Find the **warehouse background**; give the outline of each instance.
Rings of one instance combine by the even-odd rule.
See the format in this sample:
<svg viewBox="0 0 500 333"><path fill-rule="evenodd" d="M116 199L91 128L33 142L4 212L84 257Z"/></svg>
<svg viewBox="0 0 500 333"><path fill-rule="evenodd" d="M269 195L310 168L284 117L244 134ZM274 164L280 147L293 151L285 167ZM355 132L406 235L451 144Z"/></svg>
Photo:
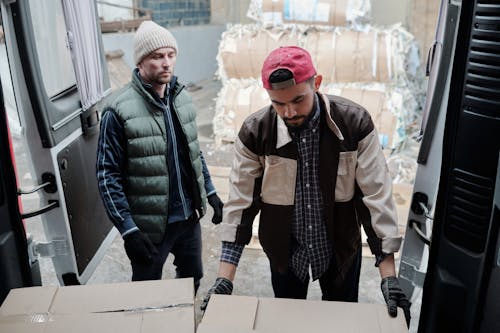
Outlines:
<svg viewBox="0 0 500 333"><path fill-rule="evenodd" d="M110 30L103 29L106 50L112 50L121 47L125 53L124 58L130 66L134 66L131 53L133 33L126 34L130 31L134 31L141 17L150 17L157 23L169 28L178 40L180 49L184 51L178 61L178 73L182 73L184 80L194 82L211 78L217 70L217 65L214 60L214 56L217 52L220 35L226 29L226 24L249 24L255 21L247 16L250 0L190 0L186 1L176 0L109 0L107 1L98 1L98 8L102 21L107 23L114 22L114 28ZM439 0L372 0L371 5L371 24L378 26L386 26L399 23L415 36L419 46L421 63L425 61L428 50L434 39L436 22L439 9ZM136 24L127 25L131 20L133 24L136 19ZM145 12L138 9L148 10L149 14ZM202 29L194 28L202 25Z"/></svg>

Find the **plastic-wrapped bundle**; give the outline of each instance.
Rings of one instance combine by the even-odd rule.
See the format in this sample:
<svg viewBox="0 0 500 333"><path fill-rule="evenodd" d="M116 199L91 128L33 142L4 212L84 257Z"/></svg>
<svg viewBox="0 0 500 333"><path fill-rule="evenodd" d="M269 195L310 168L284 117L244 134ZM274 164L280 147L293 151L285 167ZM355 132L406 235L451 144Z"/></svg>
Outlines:
<svg viewBox="0 0 500 333"><path fill-rule="evenodd" d="M367 23L370 19L371 8L371 4L370 0L251 0L247 14L247 16L264 25L297 24L295 23L336 26L355 26Z"/></svg>
<svg viewBox="0 0 500 333"><path fill-rule="evenodd" d="M390 51L387 45L391 43L390 36L387 32L370 31L362 32L349 30L341 31L337 29L333 31L311 31L307 36L304 48L309 50L318 72L323 73L324 79L329 82L369 82L373 81L382 82L388 82L393 75L393 66Z"/></svg>
<svg viewBox="0 0 500 333"><path fill-rule="evenodd" d="M392 84L371 83L371 84L350 83L346 84L327 84L321 87L320 91L328 94L339 95L352 100L366 108L370 114L379 134L380 142L383 148L391 151L400 149L408 137L412 135L412 131L419 130L412 125L417 123L420 116L420 112L421 106L418 99L418 95L408 86L400 86Z"/></svg>
<svg viewBox="0 0 500 333"><path fill-rule="evenodd" d="M235 25L223 33L219 48L217 57L219 65L219 74L222 79L240 78L259 78L262 64L268 53L279 46L294 45L299 45L298 39L301 34L294 29L290 28L285 29L278 27L267 29L254 25Z"/></svg>
<svg viewBox="0 0 500 333"><path fill-rule="evenodd" d="M234 142L242 123L247 116L270 104L270 100L266 91L262 86L260 80L254 79L229 79L223 83L222 87L218 94L216 101L216 110L213 124L215 137L218 142Z"/></svg>
<svg viewBox="0 0 500 333"><path fill-rule="evenodd" d="M406 80L408 75L415 75L419 63L417 47L411 35L398 25L385 29L377 29L373 27L368 27L363 31L356 31L343 28L317 27L300 25L266 28L256 25L235 25L223 33L218 53L219 73L221 79L242 78L259 78L263 61L269 52L277 47L287 45L295 45L303 47L310 52L318 71L324 75L325 81L338 83L357 82L387 82L401 79Z"/></svg>

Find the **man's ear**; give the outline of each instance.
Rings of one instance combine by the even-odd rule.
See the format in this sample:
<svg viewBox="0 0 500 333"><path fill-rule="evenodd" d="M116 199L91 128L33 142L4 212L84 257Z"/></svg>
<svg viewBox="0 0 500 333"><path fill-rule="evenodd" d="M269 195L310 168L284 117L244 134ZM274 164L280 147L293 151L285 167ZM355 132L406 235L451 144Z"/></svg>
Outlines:
<svg viewBox="0 0 500 333"><path fill-rule="evenodd" d="M314 81L314 85L315 91L319 91L318 90L322 82L322 75L316 75Z"/></svg>

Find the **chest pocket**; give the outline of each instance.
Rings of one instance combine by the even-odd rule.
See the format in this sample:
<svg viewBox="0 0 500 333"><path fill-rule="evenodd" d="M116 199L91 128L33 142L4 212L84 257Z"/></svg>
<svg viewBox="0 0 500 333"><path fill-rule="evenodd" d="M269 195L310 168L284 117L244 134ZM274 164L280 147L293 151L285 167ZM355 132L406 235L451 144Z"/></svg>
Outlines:
<svg viewBox="0 0 500 333"><path fill-rule="evenodd" d="M335 193L335 202L344 202L348 201L352 199L354 195L355 185L355 175L357 160L357 154L356 150L351 152L341 152L339 156L339 161L336 184Z"/></svg>
<svg viewBox="0 0 500 333"><path fill-rule="evenodd" d="M294 203L296 182L297 166L297 160L285 158L273 155L265 156L265 165L263 177L261 193L262 201L265 203L279 205L293 205Z"/></svg>

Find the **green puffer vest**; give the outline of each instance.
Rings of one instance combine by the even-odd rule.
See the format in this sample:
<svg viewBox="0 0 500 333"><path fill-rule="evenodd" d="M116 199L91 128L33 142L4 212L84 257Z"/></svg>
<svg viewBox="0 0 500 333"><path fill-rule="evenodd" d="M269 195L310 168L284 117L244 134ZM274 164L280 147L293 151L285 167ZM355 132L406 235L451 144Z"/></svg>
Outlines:
<svg viewBox="0 0 500 333"><path fill-rule="evenodd" d="M132 81L121 90L111 97L107 109L113 109L123 124L126 140L126 155L127 161L125 173L125 194L129 203L133 220L140 230L147 234L154 243L159 243L163 239L167 222L169 193L169 180L167 160L167 136L163 108L144 88L134 72ZM200 217L206 213L206 195L199 144L197 137L197 127L195 122L196 112L190 96L184 89L183 85L176 83L172 94L174 110L179 120L186 139L179 142L187 142L193 175L193 198L194 208Z"/></svg>

